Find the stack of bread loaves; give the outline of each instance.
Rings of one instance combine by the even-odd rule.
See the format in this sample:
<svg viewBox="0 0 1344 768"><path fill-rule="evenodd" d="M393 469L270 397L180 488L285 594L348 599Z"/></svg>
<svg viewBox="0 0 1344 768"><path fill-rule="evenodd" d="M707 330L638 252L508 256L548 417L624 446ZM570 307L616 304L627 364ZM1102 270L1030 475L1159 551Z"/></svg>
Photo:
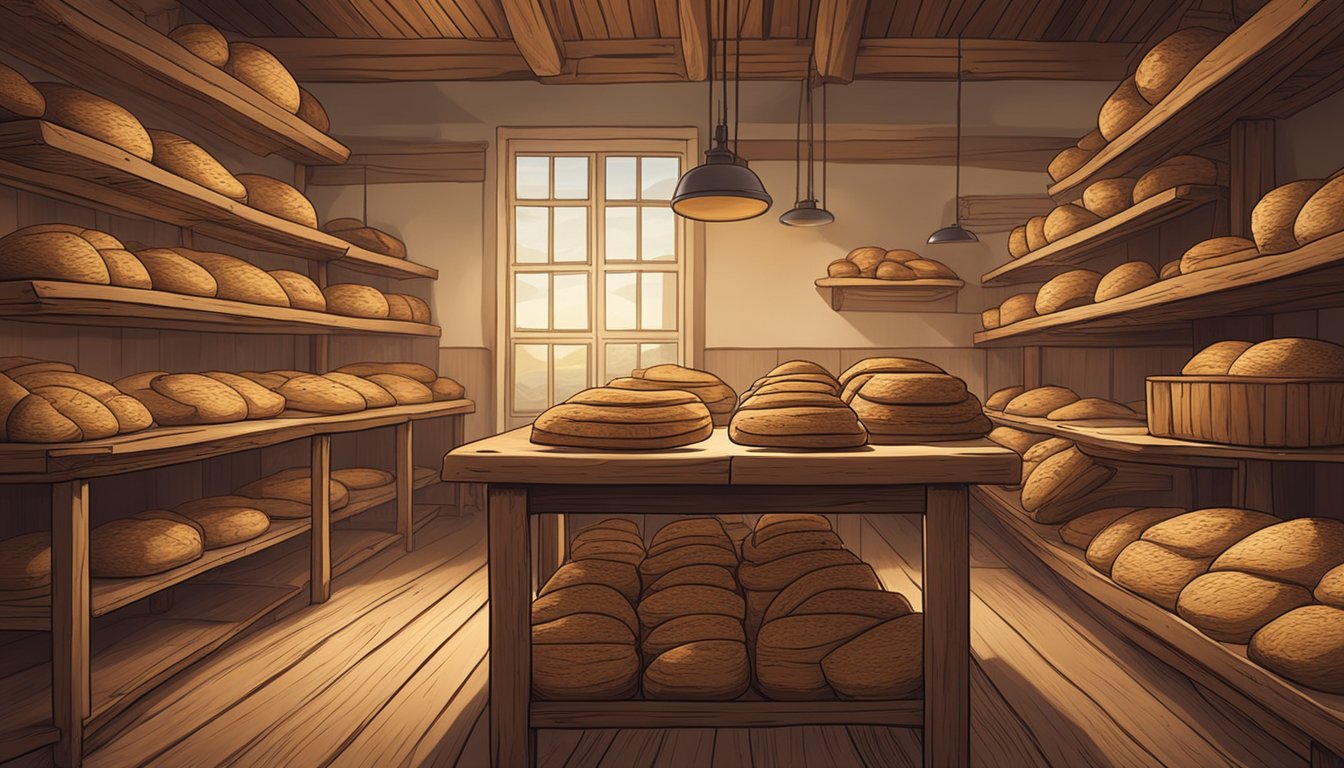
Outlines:
<svg viewBox="0 0 1344 768"><path fill-rule="evenodd" d="M964 381L922 361L899 358L870 358L854 365L842 375L845 385L843 397L858 415L869 435L869 442L876 444L897 444L968 439L984 436L991 428L978 399L968 392ZM934 371L914 370L932 366Z"/></svg>
<svg viewBox="0 0 1344 768"><path fill-rule="evenodd" d="M646 666L643 676L643 693L647 699L728 700L741 696L750 685L750 668L743 623L746 608L734 577L737 567L737 552L722 523L714 517L681 518L664 526L653 536L641 572L645 587L638 609L641 631L641 647Z"/></svg>
<svg viewBox="0 0 1344 768"><path fill-rule="evenodd" d="M680 390L640 390L603 387L581 391L563 403L550 408L537 417L532 426L530 440L535 444L603 450L659 450L690 445L707 439L713 432L712 416L702 400L696 395Z"/></svg>
<svg viewBox="0 0 1344 768"><path fill-rule="evenodd" d="M827 276L842 278L870 278L895 281L923 279L956 279L958 274L941 262L923 257L916 252L905 249L888 250L880 247L864 246L850 251L845 258L831 262L827 268Z"/></svg>
<svg viewBox="0 0 1344 768"><path fill-rule="evenodd" d="M144 405L117 387L95 378L78 373L70 364L25 357L0 357L0 412L5 416L0 422L0 441L47 443L72 442L109 437L141 431L151 426L154 419Z"/></svg>
<svg viewBox="0 0 1344 768"><path fill-rule="evenodd" d="M680 390L696 395L705 405L709 411L715 426L727 426L737 402L737 393L713 373L674 364L663 364L633 371L630 376L613 379L606 386L611 388L637 390Z"/></svg>
<svg viewBox="0 0 1344 768"><path fill-rule="evenodd" d="M643 559L643 540L636 525L628 520L608 519L578 531L570 542L571 560L562 565L541 589L532 607L532 691L541 699L616 699L633 697L639 691L641 663L638 645L640 626L633 605L639 594L638 568Z"/></svg>
<svg viewBox="0 0 1344 768"><path fill-rule="evenodd" d="M867 434L853 409L839 397L840 383L823 367L810 361L790 361L776 367L752 385L745 394L729 425L729 438L736 444L763 447L821 449L853 448L867 444Z"/></svg>

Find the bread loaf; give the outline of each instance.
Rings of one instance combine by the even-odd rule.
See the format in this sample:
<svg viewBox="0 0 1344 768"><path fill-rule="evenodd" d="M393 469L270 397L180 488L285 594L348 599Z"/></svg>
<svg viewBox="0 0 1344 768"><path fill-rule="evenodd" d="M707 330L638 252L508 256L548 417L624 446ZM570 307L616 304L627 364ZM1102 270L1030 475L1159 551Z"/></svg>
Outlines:
<svg viewBox="0 0 1344 768"><path fill-rule="evenodd" d="M173 426L224 423L243 420L248 416L248 402L232 387L204 375L191 373L170 374L159 371L152 371L126 377L114 383L117 388L141 401L161 426Z"/></svg>
<svg viewBox="0 0 1344 768"><path fill-rule="evenodd" d="M887 591L857 588L837 588L819 592L801 603L791 611L790 615L841 613L867 616L884 621L911 613L912 609L909 601L901 594Z"/></svg>
<svg viewBox="0 0 1344 768"><path fill-rule="evenodd" d="M317 217L311 202L300 192L292 186L272 177L259 174L239 174L236 178L243 184L247 191L247 201L249 206L288 221L312 228L317 227Z"/></svg>
<svg viewBox="0 0 1344 768"><path fill-rule="evenodd" d="M1007 404L1013 399L1025 391L1024 387L1017 385L999 389L992 393L986 400L984 404L985 409L991 411L1003 411Z"/></svg>
<svg viewBox="0 0 1344 768"><path fill-rule="evenodd" d="M431 368L422 364L410 362L361 362L345 365L335 370L339 372L359 376L367 376L380 373L390 373L410 378L425 384L431 384L438 378L438 374Z"/></svg>
<svg viewBox="0 0 1344 768"><path fill-rule="evenodd" d="M872 567L864 563L856 563L831 566L810 571L791 582L770 603L764 617L764 624L791 615L801 605L817 595L830 590L845 589L880 591L883 587Z"/></svg>
<svg viewBox="0 0 1344 768"><path fill-rule="evenodd" d="M1314 589L1325 574L1344 562L1344 521L1321 517L1308 517L1295 519L1260 528L1224 550L1213 563L1211 571L1235 570L1300 585L1308 589Z"/></svg>
<svg viewBox="0 0 1344 768"><path fill-rule="evenodd" d="M365 285L349 283L328 285L323 291L328 312L348 316L383 319L388 317L389 309L386 297L376 289Z"/></svg>
<svg viewBox="0 0 1344 768"><path fill-rule="evenodd" d="M1010 297L1001 303L999 309L999 314L1001 326L1007 326L1017 322L1037 316L1036 305L1037 293L1021 293Z"/></svg>
<svg viewBox="0 0 1344 768"><path fill-rule="evenodd" d="M890 373L944 373L943 369L926 361L911 358L891 357L868 357L855 363L842 372L836 381L842 387L858 376L867 374Z"/></svg>
<svg viewBox="0 0 1344 768"><path fill-rule="evenodd" d="M272 270L268 273L277 283L286 295L290 306L297 309L326 312L326 300L320 288L308 277L299 273L288 270Z"/></svg>
<svg viewBox="0 0 1344 768"><path fill-rule="evenodd" d="M576 585L554 590L540 596L533 602L531 622L534 626L579 613L594 613L606 615L621 621L632 633L632 641L640 632L639 620L629 602L614 587L598 584L576 584Z"/></svg>
<svg viewBox="0 0 1344 768"><path fill-rule="evenodd" d="M1082 200L1083 206L1098 217L1105 218L1116 215L1130 207L1133 202L1133 191L1138 179L1122 177L1105 179L1094 182L1084 189Z"/></svg>
<svg viewBox="0 0 1344 768"><path fill-rule="evenodd" d="M1296 220L1307 201L1323 187L1325 181L1317 179L1305 179L1291 182L1277 187L1264 195L1252 210L1251 219L1252 236L1261 255L1268 255L1288 252L1298 247L1295 231Z"/></svg>
<svg viewBox="0 0 1344 768"><path fill-rule="evenodd" d="M1116 558L1127 546L1139 540L1144 530L1159 522L1182 514L1187 510L1171 507L1144 507L1124 515L1103 529L1095 536L1087 547L1086 558L1091 565L1098 570L1109 575Z"/></svg>
<svg viewBox="0 0 1344 768"><path fill-rule="evenodd" d="M845 278L861 277L861 268L853 262L846 259L838 259L827 265L827 274L830 277Z"/></svg>
<svg viewBox="0 0 1344 768"><path fill-rule="evenodd" d="M175 513L191 520L200 528L204 549L214 549L238 544L255 538L266 532L270 526L270 518L263 512L245 501L236 501L242 497L216 497L198 500L196 504L183 504L174 509Z"/></svg>
<svg viewBox="0 0 1344 768"><path fill-rule="evenodd" d="M328 414L350 413L363 410L368 406L365 398L356 391L330 378L322 376L306 374L289 379L275 391L285 398L289 409L307 413Z"/></svg>
<svg viewBox="0 0 1344 768"><path fill-rule="evenodd" d="M692 565L715 565L730 569L737 568L738 558L735 552L729 551L717 546L703 545L698 544L678 547L655 556L646 557L639 564L641 579L646 589L668 573Z"/></svg>
<svg viewBox="0 0 1344 768"><path fill-rule="evenodd" d="M1045 228L1046 216L1034 216L1029 219L1025 226L1025 231L1026 239L1029 251L1035 251L1049 244L1045 232Z"/></svg>
<svg viewBox="0 0 1344 768"><path fill-rule="evenodd" d="M531 436L532 443L610 450L648 450L694 444L709 437L713 428L711 416L703 402L695 395L675 390L627 390L607 388L595 388L578 393L567 402L550 408L534 421Z"/></svg>
<svg viewBox="0 0 1344 768"><path fill-rule="evenodd" d="M832 651L880 622L872 617L842 614L789 616L763 625L756 642L755 677L760 691L769 698L777 700L806 700L830 698L835 694L826 680L820 662Z"/></svg>
<svg viewBox="0 0 1344 768"><path fill-rule="evenodd" d="M218 290L218 282L203 266L187 258L174 249L162 248L141 249L135 253L148 272L155 290L207 297L215 297Z"/></svg>
<svg viewBox="0 0 1344 768"><path fill-rule="evenodd" d="M1107 301L1151 285L1158 281L1158 274L1151 264L1141 261L1132 261L1120 265L1110 271L1098 282L1093 298L1095 302Z"/></svg>
<svg viewBox="0 0 1344 768"><path fill-rule="evenodd" d="M229 57L229 47L227 41L219 30L210 24L200 23L190 23L178 26L169 32L169 37L194 55L215 66L222 68L227 64Z"/></svg>
<svg viewBox="0 0 1344 768"><path fill-rule="evenodd" d="M753 446L823 449L857 447L866 444L868 436L856 413L836 397L839 407L812 406L738 410L733 416L729 425L729 437L734 443Z"/></svg>
<svg viewBox="0 0 1344 768"><path fill-rule="evenodd" d="M45 111L45 101L42 95L23 75L7 65L0 64L0 121L35 118L41 118Z"/></svg>
<svg viewBox="0 0 1344 768"><path fill-rule="evenodd" d="M1101 134L1108 142L1113 141L1130 128L1151 109L1151 104L1144 100L1137 88L1134 77L1130 76L1120 83L1103 104L1098 115L1098 124Z"/></svg>
<svg viewBox="0 0 1344 768"><path fill-rule="evenodd" d="M398 404L398 400L392 393L376 382L360 377L338 372L330 372L322 376L355 391L364 399L366 408L375 408L390 407Z"/></svg>
<svg viewBox="0 0 1344 768"><path fill-rule="evenodd" d="M886 249L873 246L866 246L853 249L847 255L847 259L858 266L862 277L874 277L877 265L886 258Z"/></svg>
<svg viewBox="0 0 1344 768"><path fill-rule="evenodd" d="M1053 437L1045 439L1029 448L1022 454L1022 468L1021 477L1025 480L1038 465L1046 459L1075 446L1074 442L1065 438Z"/></svg>
<svg viewBox="0 0 1344 768"><path fill-rule="evenodd" d="M258 372L246 371L239 374L244 377L269 389L274 390L283 385L290 377L285 376L274 373L264 373Z"/></svg>
<svg viewBox="0 0 1344 768"><path fill-rule="evenodd" d="M1134 74L1137 90L1148 103L1155 105L1168 95L1195 65L1224 39L1224 33L1203 27L1187 27L1167 36L1152 47L1141 60Z"/></svg>
<svg viewBox="0 0 1344 768"><path fill-rule="evenodd" d="M32 84L40 93L45 103L43 118L109 144L145 161L150 161L153 156L153 143L142 125L131 113L115 103L74 86L51 82L40 82Z"/></svg>
<svg viewBox="0 0 1344 768"><path fill-rule="evenodd" d="M913 267L898 262L890 261L883 261L876 266L875 275L876 279L891 280L908 280L923 276L917 274Z"/></svg>
<svg viewBox="0 0 1344 768"><path fill-rule="evenodd" d="M390 486L396 479L392 473L374 468L362 467L353 467L331 470L330 475L332 479L344 485L350 490L366 490Z"/></svg>
<svg viewBox="0 0 1344 768"><path fill-rule="evenodd" d="M735 592L712 586L688 584L669 587L652 592L641 600L638 607L638 615L641 625L646 632L673 618L691 615L722 615L741 621L745 615L745 604L741 596Z"/></svg>
<svg viewBox="0 0 1344 768"><path fill-rule="evenodd" d="M1144 531L1140 539L1159 544L1172 551L1188 557L1215 557L1247 536L1278 521L1274 516L1249 509L1218 507L1196 510L1156 523Z"/></svg>
<svg viewBox="0 0 1344 768"><path fill-rule="evenodd" d="M396 374L388 373L367 375L367 380L381 387L394 397L398 405L405 405L427 403L433 401L433 394L427 386L413 379Z"/></svg>
<svg viewBox="0 0 1344 768"><path fill-rule="evenodd" d="M1230 340L1217 342L1205 348L1191 358L1182 369L1182 375L1227 375L1232 365L1241 354L1253 346L1252 342Z"/></svg>
<svg viewBox="0 0 1344 768"><path fill-rule="evenodd" d="M842 547L834 547L827 549L803 549L784 556L758 561L744 561L738 572L738 579L745 590L759 592L778 592L802 576L815 570L832 566L859 563L857 556Z"/></svg>
<svg viewBox="0 0 1344 768"><path fill-rule="evenodd" d="M990 330L1000 326L1000 311L998 307L991 307L982 311L981 315L982 327L986 330Z"/></svg>
<svg viewBox="0 0 1344 768"><path fill-rule="evenodd" d="M51 580L51 558L50 533L43 531L0 540L0 594L33 593L38 595L48 593Z"/></svg>
<svg viewBox="0 0 1344 768"><path fill-rule="evenodd" d="M628 698L638 691L640 664L633 631L611 616L598 613L575 612L540 622L533 612L531 683L534 696L541 699L574 699L595 700Z"/></svg>
<svg viewBox="0 0 1344 768"><path fill-rule="evenodd" d="M404 242L388 233L375 228L362 226L357 228L343 230L336 234L342 239L358 247L389 256L403 259L407 257L407 251Z"/></svg>
<svg viewBox="0 0 1344 768"><path fill-rule="evenodd" d="M751 563L765 563L804 552L831 549L837 550L845 548L837 535L830 531L814 531L789 532L757 541L752 537L743 542L742 551L742 559Z"/></svg>
<svg viewBox="0 0 1344 768"><path fill-rule="evenodd" d="M388 319L409 322L412 320L411 312L409 304L406 300L403 294L388 293L384 295L388 305Z"/></svg>
<svg viewBox="0 0 1344 768"><path fill-rule="evenodd" d="M839 646L822 658L821 665L826 682L841 699L876 700L906 699L919 689L923 681L923 616L916 612L879 623Z"/></svg>
<svg viewBox="0 0 1344 768"><path fill-rule="evenodd" d="M645 558L645 550L640 546L614 540L592 540L570 546L570 555L573 560L580 561L592 559L616 561L638 566Z"/></svg>
<svg viewBox="0 0 1344 768"><path fill-rule="evenodd" d="M631 564L617 561L597 559L588 560L567 562L560 566L541 589L539 595L544 596L552 592L574 586L589 584L606 586L616 590L632 604L640 597L640 582L637 568Z"/></svg>
<svg viewBox="0 0 1344 768"><path fill-rule="evenodd" d="M286 401L283 396L242 376L227 372L213 371L203 374L208 377L228 386L237 392L245 401L247 408L246 418L251 419L271 418L280 415L285 409Z"/></svg>
<svg viewBox="0 0 1344 768"><path fill-rule="evenodd" d="M1133 202L1137 204L1163 191L1185 185L1214 185L1224 183L1226 170L1215 161L1196 155L1179 155L1168 159L1154 167L1138 179L1133 190Z"/></svg>
<svg viewBox="0 0 1344 768"><path fill-rule="evenodd" d="M641 648L646 658L651 659L664 652L688 643L707 640L728 640L745 643L746 639L741 620L731 616L715 614L690 614L669 619L650 631L641 643Z"/></svg>
<svg viewBox="0 0 1344 768"><path fill-rule="evenodd" d="M310 514L312 482L308 467L293 467L256 480L238 489L236 494L257 500L257 505L271 517L304 517ZM328 492L332 512L344 508L349 502L349 488L333 479L328 482ZM268 499L287 503L282 505L268 506L264 503Z"/></svg>
<svg viewBox="0 0 1344 768"><path fill-rule="evenodd" d="M106 264L95 247L80 235L63 232L36 232L20 230L0 239L0 280L64 280L105 285L110 283L110 277Z"/></svg>
<svg viewBox="0 0 1344 768"><path fill-rule="evenodd" d="M706 405L716 426L722 426L728 423L737 400L737 393L714 374L673 364L662 364L647 369L641 377L618 377L607 384L609 388L644 390L678 390L693 393Z"/></svg>
<svg viewBox="0 0 1344 768"><path fill-rule="evenodd" d="M290 113L297 113L300 102L299 87L288 71L270 52L254 44L246 42L234 42L229 44L229 59L222 67L225 71Z"/></svg>
<svg viewBox="0 0 1344 768"><path fill-rule="evenodd" d="M1301 586L1234 571L1204 573L1190 582L1180 593L1176 608L1180 616L1214 639L1224 642L1246 644L1255 632L1270 621L1294 609L1311 603L1312 594Z"/></svg>
<svg viewBox="0 0 1344 768"><path fill-rule="evenodd" d="M1008 240L1008 248L1010 257L1015 259L1026 255L1030 250L1027 240L1027 229L1025 225L1020 225L1011 229Z"/></svg>
<svg viewBox="0 0 1344 768"><path fill-rule="evenodd" d="M153 420L151 414L138 400L123 393L115 387L103 381L71 371L49 370L38 370L23 373L21 368L13 377L14 382L29 390L36 391L40 388L55 386L71 388L81 391L93 397L105 406L117 422L119 434L133 433L151 427Z"/></svg>
<svg viewBox="0 0 1344 768"><path fill-rule="evenodd" d="M1077 269L1068 271L1053 278L1041 287L1036 297L1035 310L1038 316L1092 303L1102 276L1090 270Z"/></svg>
<svg viewBox="0 0 1344 768"><path fill-rule="evenodd" d="M1063 149L1051 160L1047 167L1047 172L1053 181L1058 182L1072 174L1082 167L1095 153L1095 151L1089 151L1076 146L1071 146Z"/></svg>
<svg viewBox="0 0 1344 768"><path fill-rule="evenodd" d="M650 541L649 551L652 555L694 539L703 539L714 540L717 544L720 540L725 548L732 549L721 521L714 517L705 516L678 519L666 524L655 533Z"/></svg>
<svg viewBox="0 0 1344 768"><path fill-rule="evenodd" d="M215 280L217 287L216 294L217 298L270 306L290 307L287 294L276 280L270 274L247 262L226 254L200 251L186 248L175 248L176 252L207 270Z"/></svg>
<svg viewBox="0 0 1344 768"><path fill-rule="evenodd" d="M306 89L299 87L299 101L296 113L299 118L321 132L330 133L330 122L328 114L314 95Z"/></svg>
<svg viewBox="0 0 1344 768"><path fill-rule="evenodd" d="M153 163L159 167L231 199L242 202L247 200L247 191L239 180L204 149L181 136L167 131L150 129L148 133L153 145Z"/></svg>
<svg viewBox="0 0 1344 768"><path fill-rule="evenodd" d="M152 279L143 263L132 253L123 249L103 249L98 252L108 272L110 285L146 290L153 289Z"/></svg>
<svg viewBox="0 0 1344 768"><path fill-rule="evenodd" d="M1118 419L1133 420L1139 418L1139 414L1123 404L1103 398L1082 398L1052 411L1046 416L1051 421L1067 421L1101 419Z"/></svg>
<svg viewBox="0 0 1344 768"><path fill-rule="evenodd" d="M1246 349L1229 367L1228 374L1238 376L1301 377L1305 378L1318 377L1335 378L1344 377L1344 347L1327 341L1304 338L1281 338L1260 342Z"/></svg>
<svg viewBox="0 0 1344 768"><path fill-rule="evenodd" d="M688 585L698 585L717 588L735 592L739 586L728 568L718 565L693 564L677 568L658 577L645 588L644 593L646 595L675 586Z"/></svg>
<svg viewBox="0 0 1344 768"><path fill-rule="evenodd" d="M152 512L142 516L114 520L94 528L90 533L89 546L89 563L90 575L95 578L140 577L162 572L196 560L203 554L204 548L200 531L191 524L166 518L170 513Z"/></svg>
<svg viewBox="0 0 1344 768"><path fill-rule="evenodd" d="M1052 243L1095 224L1101 220L1098 215L1082 207L1072 204L1065 204L1056 207L1047 217L1044 226L1044 230L1047 241Z"/></svg>
<svg viewBox="0 0 1344 768"><path fill-rule="evenodd" d="M445 401L456 400L464 398L466 393L465 387L454 379L446 377L439 377L429 385L432 395L434 401Z"/></svg>
<svg viewBox="0 0 1344 768"><path fill-rule="evenodd" d="M944 264L936 260L924 258L904 262L903 266L912 272L916 278L951 279L957 279L956 273Z"/></svg>
<svg viewBox="0 0 1344 768"><path fill-rule="evenodd" d="M664 652L655 658L644 673L643 690L646 698L684 700L732 700L743 694L749 686L750 670L745 643L734 640L703 640L682 645Z"/></svg>
<svg viewBox="0 0 1344 768"><path fill-rule="evenodd" d="M1092 541L1101 531L1120 518L1140 508L1132 506L1120 506L1095 510L1074 518L1064 523L1059 529L1060 537L1064 542L1080 549L1086 550Z"/></svg>
<svg viewBox="0 0 1344 768"><path fill-rule="evenodd" d="M1047 385L1024 391L1011 399L1004 407L1004 412L1010 415L1028 417L1043 417L1054 411L1079 399L1078 395L1066 387Z"/></svg>
<svg viewBox="0 0 1344 768"><path fill-rule="evenodd" d="M905 373L901 374L874 374L856 391L860 398L876 403L907 405L947 405L964 403L969 396L964 381L954 376L941 373Z"/></svg>
<svg viewBox="0 0 1344 768"><path fill-rule="evenodd" d="M987 436L991 440L1016 452L1020 455L1032 446L1047 438L1043 435L1005 426L1000 426L992 430Z"/></svg>
<svg viewBox="0 0 1344 768"><path fill-rule="evenodd" d="M1247 652L1252 660L1289 679L1315 689L1335 694L1344 694L1344 610L1331 606L1309 605L1288 612L1262 627L1251 639Z"/></svg>
<svg viewBox="0 0 1344 768"><path fill-rule="evenodd" d="M1206 572L1213 558L1193 558L1178 554L1166 548L1141 539L1126 546L1116 558L1110 574L1116 583L1171 611L1175 611L1180 593L1194 578Z"/></svg>
<svg viewBox="0 0 1344 768"><path fill-rule="evenodd" d="M1114 469L1097 463L1074 446L1045 459L1024 479L1021 499L1023 508L1038 522L1050 524L1062 522L1082 512L1079 505L1087 496L1108 481L1115 473Z"/></svg>
<svg viewBox="0 0 1344 768"><path fill-rule="evenodd" d="M1239 237L1217 237L1200 242L1186 251L1179 262L1179 269L1182 274L1187 274L1201 270L1249 260L1260 256L1260 252L1252 241Z"/></svg>
<svg viewBox="0 0 1344 768"><path fill-rule="evenodd" d="M1301 208L1294 223L1293 232L1295 241L1301 246L1344 230L1344 176L1336 174L1311 196Z"/></svg>
<svg viewBox="0 0 1344 768"><path fill-rule="evenodd" d="M1164 280L1177 276L1181 273L1181 260L1177 259L1164 263L1159 272L1159 279Z"/></svg>

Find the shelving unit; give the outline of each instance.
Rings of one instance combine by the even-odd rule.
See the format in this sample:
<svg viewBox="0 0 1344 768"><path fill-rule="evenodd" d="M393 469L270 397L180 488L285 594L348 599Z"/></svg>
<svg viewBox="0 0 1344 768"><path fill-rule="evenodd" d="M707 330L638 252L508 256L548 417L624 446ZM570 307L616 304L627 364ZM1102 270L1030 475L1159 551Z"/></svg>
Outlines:
<svg viewBox="0 0 1344 768"><path fill-rule="evenodd" d="M964 282L958 279L929 278L910 280L886 280L871 278L843 278L828 277L816 279L815 285L828 293L831 306L835 311L887 311L900 308L900 304L909 302L918 303L931 302L953 296L964 286Z"/></svg>

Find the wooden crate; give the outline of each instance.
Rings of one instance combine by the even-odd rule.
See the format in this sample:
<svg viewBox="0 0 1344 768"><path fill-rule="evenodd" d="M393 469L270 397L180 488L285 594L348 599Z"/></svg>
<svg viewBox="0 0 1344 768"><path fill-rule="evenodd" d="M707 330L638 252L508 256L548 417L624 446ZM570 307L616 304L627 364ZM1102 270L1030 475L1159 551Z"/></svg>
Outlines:
<svg viewBox="0 0 1344 768"><path fill-rule="evenodd" d="M1196 440L1235 445L1292 448L1344 445L1344 380L1232 376L1162 376L1147 378L1148 424L1150 433L1157 436Z"/></svg>

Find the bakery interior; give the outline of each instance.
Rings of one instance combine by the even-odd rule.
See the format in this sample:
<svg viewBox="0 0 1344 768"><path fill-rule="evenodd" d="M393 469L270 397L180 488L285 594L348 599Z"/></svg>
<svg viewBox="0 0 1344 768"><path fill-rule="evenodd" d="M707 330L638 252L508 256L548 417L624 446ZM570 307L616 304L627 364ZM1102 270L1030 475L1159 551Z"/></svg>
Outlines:
<svg viewBox="0 0 1344 768"><path fill-rule="evenodd" d="M15 0L0 12L0 766L1344 766L1344 141L1344 1L1311 0Z"/></svg>

